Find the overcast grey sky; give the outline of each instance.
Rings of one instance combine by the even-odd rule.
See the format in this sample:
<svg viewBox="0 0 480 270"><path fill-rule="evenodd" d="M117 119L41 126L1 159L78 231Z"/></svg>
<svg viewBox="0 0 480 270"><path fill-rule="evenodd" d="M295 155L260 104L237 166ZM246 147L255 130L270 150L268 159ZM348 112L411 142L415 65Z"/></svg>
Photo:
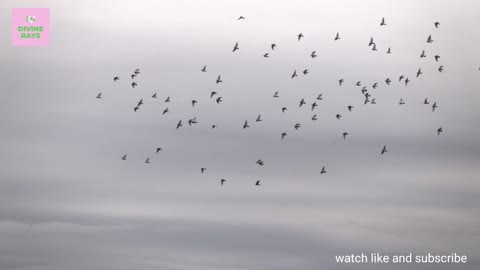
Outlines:
<svg viewBox="0 0 480 270"><path fill-rule="evenodd" d="M0 242L0 269L17 270L217 269L227 270L335 269L480 269L480 151L479 96L480 70L479 1L253 1L112 1L6 1L2 1L0 12ZM51 47L11 47L11 9L15 7L50 7ZM470 257L467 265L335 265L334 255L377 252L388 254L463 253ZM365 105L356 81L362 81L378 103ZM130 74L137 68L141 69L135 90L130 87ZM318 101L317 121L311 121L310 103ZM291 72L308 68L311 74L290 79ZM422 102L426 97L440 106L434 113ZM224 100L219 106L208 95L215 90ZM410 78L408 87L397 81L400 74ZM371 51L367 45L373 36L379 51ZM199 123L191 128L185 122L196 115ZM145 103L136 114L132 109L142 97ZM224 82L216 86L215 79L220 73ZM232 54L234 42L239 42L240 50ZM174 129L179 119L185 123L183 128ZM251 128L242 130L243 121L248 120ZM301 32L306 36L299 43L295 37ZM223 187L218 184L221 177L229 180ZM393 82L389 87L383 81L389 76ZM173 100L168 106L163 101L168 95ZM261 167L254 162L262 158L266 164ZM303 97L308 106L297 108ZM263 122L254 123L258 114L262 114ZM445 131L438 137L435 132L440 126ZM285 140L279 140L282 132L289 133ZM383 16L388 26L378 26ZM384 144L389 153L379 155ZM338 31L342 40L332 41ZM340 77L346 81L341 88L338 84ZM434 43L425 43L431 33ZM424 74L415 79L419 67ZM308 57L315 49L318 58ZM314 99L322 92L324 101ZM323 165L328 174L319 175ZM171 113L160 115L167 106ZM165 150L155 155L156 146ZM347 105L354 105L353 112L348 112ZM423 49L428 57L419 59ZM343 141L344 130L351 134ZM271 42L279 46L271 52ZM102 91L103 100L94 98ZM441 55L438 64L432 56ZM253 185L260 178L262 187ZM193 109L191 100L199 100ZM270 51L268 60L261 56ZM439 30L432 23L440 21ZM208 72L199 71L206 64ZM271 97L278 90L280 98ZM296 132L295 123L303 125ZM150 98L156 91L159 99ZM400 98L407 104L399 107ZM152 164L143 163L148 156ZM241 14L246 20L236 21ZM127 153L128 161L120 160Z"/></svg>

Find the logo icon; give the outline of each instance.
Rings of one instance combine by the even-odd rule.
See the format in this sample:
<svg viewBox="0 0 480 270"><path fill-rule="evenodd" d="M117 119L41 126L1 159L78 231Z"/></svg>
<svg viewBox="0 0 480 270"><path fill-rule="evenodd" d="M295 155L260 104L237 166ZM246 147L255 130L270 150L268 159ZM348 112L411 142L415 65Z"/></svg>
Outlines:
<svg viewBox="0 0 480 270"><path fill-rule="evenodd" d="M12 46L49 46L50 42L50 10L47 8L12 8Z"/></svg>
<svg viewBox="0 0 480 270"><path fill-rule="evenodd" d="M30 23L34 23L36 20L35 16L26 16L26 22Z"/></svg>

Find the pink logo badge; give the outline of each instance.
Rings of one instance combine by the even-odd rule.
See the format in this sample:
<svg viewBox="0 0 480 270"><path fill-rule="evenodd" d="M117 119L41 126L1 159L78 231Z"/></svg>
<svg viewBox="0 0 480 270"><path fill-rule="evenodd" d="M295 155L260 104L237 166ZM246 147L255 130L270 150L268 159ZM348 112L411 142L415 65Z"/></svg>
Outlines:
<svg viewBox="0 0 480 270"><path fill-rule="evenodd" d="M12 11L12 46L50 46L50 10L47 8L14 8Z"/></svg>

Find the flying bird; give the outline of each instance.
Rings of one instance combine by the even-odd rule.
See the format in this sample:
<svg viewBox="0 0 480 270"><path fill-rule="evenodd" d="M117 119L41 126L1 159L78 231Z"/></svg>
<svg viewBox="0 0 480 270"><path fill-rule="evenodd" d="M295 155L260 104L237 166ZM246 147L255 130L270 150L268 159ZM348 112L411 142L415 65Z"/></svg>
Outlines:
<svg viewBox="0 0 480 270"><path fill-rule="evenodd" d="M279 98L278 94L279 92L280 91L276 91L273 96L275 98Z"/></svg>
<svg viewBox="0 0 480 270"><path fill-rule="evenodd" d="M304 71L303 69L303 74L306 75L309 73L308 70L309 69L305 69Z"/></svg>
<svg viewBox="0 0 480 270"><path fill-rule="evenodd" d="M221 179L220 182L223 187L223 184L227 181L225 179Z"/></svg>
<svg viewBox="0 0 480 270"><path fill-rule="evenodd" d="M259 114L256 119L256 122L261 122L262 120L261 119L261 115Z"/></svg>
<svg viewBox="0 0 480 270"><path fill-rule="evenodd" d="M301 127L300 123L296 123L294 127L296 131L297 130L300 128L300 125Z"/></svg>
<svg viewBox="0 0 480 270"><path fill-rule="evenodd" d="M390 85L391 81L390 78L387 78L385 81L386 84L389 85Z"/></svg>
<svg viewBox="0 0 480 270"><path fill-rule="evenodd" d="M237 41L234 47L232 52L234 52L238 50L239 50L238 42Z"/></svg>
<svg viewBox="0 0 480 270"><path fill-rule="evenodd" d="M291 79L292 79L298 76L296 72L296 71L295 69L292 75L291 74Z"/></svg>
<svg viewBox="0 0 480 270"><path fill-rule="evenodd" d="M142 99L137 103L137 107L139 107L139 106L144 104L143 101L143 99Z"/></svg>
<svg viewBox="0 0 480 270"><path fill-rule="evenodd" d="M241 16L236 20L244 20L246 18L242 16Z"/></svg>
<svg viewBox="0 0 480 270"><path fill-rule="evenodd" d="M399 105L404 105L405 103L402 98L401 98L399 102Z"/></svg>
<svg viewBox="0 0 480 270"><path fill-rule="evenodd" d="M440 58L440 56L439 55L435 55L434 57L436 61L437 63Z"/></svg>
<svg viewBox="0 0 480 270"><path fill-rule="evenodd" d="M134 87L137 86L137 84L138 83L134 82L131 84L132 88L136 88Z"/></svg>
<svg viewBox="0 0 480 270"><path fill-rule="evenodd" d="M380 26L386 26L385 20L383 17L380 24Z"/></svg>
<svg viewBox="0 0 480 270"><path fill-rule="evenodd" d="M102 93L100 93L95 97L98 99L102 99Z"/></svg>
<svg viewBox="0 0 480 270"><path fill-rule="evenodd" d="M340 39L339 31L338 33L337 31L334 41L335 39L335 41Z"/></svg>
<svg viewBox="0 0 480 270"><path fill-rule="evenodd" d="M429 104L427 97L426 99L425 97L424 104Z"/></svg>
<svg viewBox="0 0 480 270"><path fill-rule="evenodd" d="M428 43L432 43L433 42L433 38L432 40L431 35L429 35L426 42Z"/></svg>
<svg viewBox="0 0 480 270"><path fill-rule="evenodd" d="M257 180L255 184L256 186L260 186L260 180Z"/></svg>
<svg viewBox="0 0 480 270"><path fill-rule="evenodd" d="M193 100L191 101L192 107L194 107L196 103L199 103L195 100Z"/></svg>
<svg viewBox="0 0 480 270"><path fill-rule="evenodd" d="M298 36L298 41L302 40L300 39L304 37L303 33L301 33L299 34L298 34L297 38Z"/></svg>
<svg viewBox="0 0 480 270"><path fill-rule="evenodd" d="M132 74L131 77L133 79L137 76L134 74Z"/></svg>
<svg viewBox="0 0 480 270"><path fill-rule="evenodd" d="M271 45L271 50L273 50L278 46L274 43L272 44Z"/></svg>
<svg viewBox="0 0 480 270"><path fill-rule="evenodd" d="M281 109L283 113L284 112L287 110L287 107L284 107Z"/></svg>
<svg viewBox="0 0 480 270"><path fill-rule="evenodd" d="M342 86L342 84L344 81L343 77L342 79L339 80L339 86Z"/></svg>
<svg viewBox="0 0 480 270"><path fill-rule="evenodd" d="M387 152L387 149L385 144L383 148L381 151L381 155L382 155Z"/></svg>
<svg viewBox="0 0 480 270"><path fill-rule="evenodd" d="M373 51L377 51L376 45L374 42L372 49Z"/></svg>
<svg viewBox="0 0 480 270"><path fill-rule="evenodd" d="M177 129L183 126L182 123L182 122L180 119L179 122L177 124L176 129Z"/></svg>
<svg viewBox="0 0 480 270"><path fill-rule="evenodd" d="M316 52L317 51L313 51L310 56L313 58L316 58L317 57Z"/></svg>
<svg viewBox="0 0 480 270"><path fill-rule="evenodd" d="M281 140L283 140L287 135L286 131L285 133L284 131L281 135Z"/></svg>
<svg viewBox="0 0 480 270"><path fill-rule="evenodd" d="M113 81L114 79L114 83L115 82L119 80L119 77L114 77Z"/></svg>
<svg viewBox="0 0 480 270"><path fill-rule="evenodd" d="M152 98L157 98L157 93L154 93L152 96Z"/></svg>
<svg viewBox="0 0 480 270"><path fill-rule="evenodd" d="M156 148L156 153L160 153L158 152L163 150L163 149L159 147Z"/></svg>
<svg viewBox="0 0 480 270"><path fill-rule="evenodd" d="M170 97L169 95L165 101L163 102L168 103L170 102Z"/></svg>
<svg viewBox="0 0 480 270"><path fill-rule="evenodd" d="M163 115L169 112L167 107L163 112L162 115Z"/></svg>
<svg viewBox="0 0 480 270"><path fill-rule="evenodd" d="M425 50L423 50L421 54L420 58L425 58L426 57Z"/></svg>
<svg viewBox="0 0 480 270"><path fill-rule="evenodd" d="M350 105L347 107L350 112L351 112L354 107Z"/></svg>
<svg viewBox="0 0 480 270"><path fill-rule="evenodd" d="M432 112L434 112L437 107L438 107L435 101L434 104L432 106Z"/></svg>
<svg viewBox="0 0 480 270"><path fill-rule="evenodd" d="M443 65L439 67L438 70L440 72L444 71L443 70Z"/></svg>
<svg viewBox="0 0 480 270"><path fill-rule="evenodd" d="M214 95L217 95L217 92L216 91L212 91L210 94L210 98L213 98Z"/></svg>
<svg viewBox="0 0 480 270"><path fill-rule="evenodd" d="M337 114L336 117L338 119L340 119L342 116L339 114Z"/></svg>
<svg viewBox="0 0 480 270"><path fill-rule="evenodd" d="M388 54L391 54L391 48L389 47L387 51Z"/></svg>
<svg viewBox="0 0 480 270"><path fill-rule="evenodd" d="M311 108L312 112L315 108L316 107L318 106L316 102L313 102L311 106Z"/></svg>
<svg viewBox="0 0 480 270"><path fill-rule="evenodd" d="M206 168L201 168L201 173L203 174L205 172Z"/></svg>
<svg viewBox="0 0 480 270"><path fill-rule="evenodd" d="M221 80L221 76L219 74L216 80L216 84L224 82Z"/></svg>
<svg viewBox="0 0 480 270"><path fill-rule="evenodd" d="M139 107L137 106L135 107L134 108L134 112L137 112L139 109Z"/></svg>
<svg viewBox="0 0 480 270"><path fill-rule="evenodd" d="M437 29L440 24L439 22L435 22L434 24Z"/></svg>
<svg viewBox="0 0 480 270"><path fill-rule="evenodd" d="M440 135L441 132L443 132L443 128L441 127L437 129L437 136Z"/></svg>
<svg viewBox="0 0 480 270"><path fill-rule="evenodd" d="M421 68L419 68L416 75L417 79L421 74L423 74L421 70Z"/></svg>
<svg viewBox="0 0 480 270"><path fill-rule="evenodd" d="M216 103L219 104L222 102L222 97L218 97L216 100Z"/></svg>
<svg viewBox="0 0 480 270"><path fill-rule="evenodd" d="M242 129L249 128L248 121L249 120L245 120L243 127L244 128Z"/></svg>
<svg viewBox="0 0 480 270"><path fill-rule="evenodd" d="M345 140L347 135L349 135L349 133L348 132L343 132L345 133L342 133L344 141Z"/></svg>
<svg viewBox="0 0 480 270"><path fill-rule="evenodd" d="M257 164L261 166L265 165L264 164L263 160L260 159L256 161Z"/></svg>
<svg viewBox="0 0 480 270"><path fill-rule="evenodd" d="M200 70L203 72L207 72L207 66L206 65Z"/></svg>
<svg viewBox="0 0 480 270"><path fill-rule="evenodd" d="M122 158L122 160L126 160L127 156L127 154L125 154Z"/></svg>
<svg viewBox="0 0 480 270"><path fill-rule="evenodd" d="M316 99L319 100L323 100L322 95L324 94L319 94Z"/></svg>
<svg viewBox="0 0 480 270"><path fill-rule="evenodd" d="M317 119L317 114L314 114L312 117L312 121L316 121Z"/></svg>
<svg viewBox="0 0 480 270"><path fill-rule="evenodd" d="M303 106L303 105L307 103L304 101L304 98L302 98L299 104L299 108Z"/></svg>
<svg viewBox="0 0 480 270"><path fill-rule="evenodd" d="M145 161L145 163L150 164L150 159L148 157Z"/></svg>
<svg viewBox="0 0 480 270"><path fill-rule="evenodd" d="M269 53L266 53L262 56L265 58L269 58Z"/></svg>
<svg viewBox="0 0 480 270"><path fill-rule="evenodd" d="M372 36L369 42L368 47L369 47L374 44L374 40Z"/></svg>
<svg viewBox="0 0 480 270"><path fill-rule="evenodd" d="M325 166L323 166L321 171L320 174L324 174L328 172L325 170Z"/></svg>

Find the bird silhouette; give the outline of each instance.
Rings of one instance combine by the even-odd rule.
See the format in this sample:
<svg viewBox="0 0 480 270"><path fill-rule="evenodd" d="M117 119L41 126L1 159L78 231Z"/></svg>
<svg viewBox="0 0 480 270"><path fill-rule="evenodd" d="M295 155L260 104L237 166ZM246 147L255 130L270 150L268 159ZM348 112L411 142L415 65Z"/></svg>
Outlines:
<svg viewBox="0 0 480 270"><path fill-rule="evenodd" d="M380 26L386 26L385 20L383 17L380 24Z"/></svg>
<svg viewBox="0 0 480 270"><path fill-rule="evenodd" d="M315 99L319 100L323 100L322 95L324 94L318 94L317 98Z"/></svg>
<svg viewBox="0 0 480 270"><path fill-rule="evenodd" d="M133 74L131 75L131 79L133 79L137 76L134 74Z"/></svg>
<svg viewBox="0 0 480 270"><path fill-rule="evenodd" d="M425 50L423 50L421 54L420 58L425 58L426 57Z"/></svg>
<svg viewBox="0 0 480 270"><path fill-rule="evenodd" d="M158 152L163 150L163 149L159 147L156 148L156 153L160 153Z"/></svg>
<svg viewBox="0 0 480 270"><path fill-rule="evenodd" d="M377 51L376 45L374 42L372 49L373 51Z"/></svg>
<svg viewBox="0 0 480 270"><path fill-rule="evenodd" d="M300 123L296 123L294 127L296 129L294 130L298 130L301 126Z"/></svg>
<svg viewBox="0 0 480 270"><path fill-rule="evenodd" d="M434 24L437 29L440 24L439 22L435 22Z"/></svg>
<svg viewBox="0 0 480 270"><path fill-rule="evenodd" d="M150 158L147 158L145 161L146 164L150 164Z"/></svg>
<svg viewBox="0 0 480 270"><path fill-rule="evenodd" d="M271 45L271 50L273 50L278 46L274 43L272 44Z"/></svg>
<svg viewBox="0 0 480 270"><path fill-rule="evenodd" d="M216 103L219 104L222 102L222 97L218 97L216 100Z"/></svg>
<svg viewBox="0 0 480 270"><path fill-rule="evenodd" d="M196 101L198 100L192 100L191 103L193 108L195 105L195 104L199 103Z"/></svg>
<svg viewBox="0 0 480 270"><path fill-rule="evenodd" d="M139 107L139 106L144 104L143 101L143 99L142 99L137 103L137 107Z"/></svg>
<svg viewBox="0 0 480 270"><path fill-rule="evenodd" d="M244 20L246 18L242 16L241 16L236 20Z"/></svg>
<svg viewBox="0 0 480 270"><path fill-rule="evenodd" d="M126 160L127 156L127 154L125 154L122 158L122 160Z"/></svg>
<svg viewBox="0 0 480 270"><path fill-rule="evenodd" d="M350 112L351 112L354 107L350 105L347 107Z"/></svg>
<svg viewBox="0 0 480 270"><path fill-rule="evenodd" d="M401 75L399 78L399 82L403 80L401 79L404 79L404 75Z"/></svg>
<svg viewBox="0 0 480 270"><path fill-rule="evenodd" d="M431 35L429 35L426 42L428 43L432 43L433 42L433 38L432 40Z"/></svg>
<svg viewBox="0 0 480 270"><path fill-rule="evenodd" d="M269 53L266 53L262 56L265 58L269 58Z"/></svg>
<svg viewBox="0 0 480 270"><path fill-rule="evenodd" d="M385 81L386 84L389 85L390 85L391 81L390 78L387 78Z"/></svg>
<svg viewBox="0 0 480 270"><path fill-rule="evenodd" d="M261 121L261 116L260 113L257 117L256 122L261 122L262 120Z"/></svg>
<svg viewBox="0 0 480 270"><path fill-rule="evenodd" d="M299 109L301 107L305 104L307 103L303 100L305 99L303 97L299 103Z"/></svg>
<svg viewBox="0 0 480 270"><path fill-rule="evenodd" d="M434 102L434 104L432 106L432 112L434 112L437 107L438 107L436 102Z"/></svg>
<svg viewBox="0 0 480 270"><path fill-rule="evenodd" d="M278 96L279 91L276 91L273 96L275 98L279 98L279 94Z"/></svg>
<svg viewBox="0 0 480 270"><path fill-rule="evenodd" d="M114 79L114 83L115 82L119 80L119 77L114 77L113 81Z"/></svg>
<svg viewBox="0 0 480 270"><path fill-rule="evenodd" d="M338 119L340 119L342 116L339 114L337 114L336 117Z"/></svg>
<svg viewBox="0 0 480 270"><path fill-rule="evenodd" d="M224 183L228 180L222 179L221 178L220 182L223 187Z"/></svg>
<svg viewBox="0 0 480 270"><path fill-rule="evenodd" d="M245 120L244 124L243 125L243 129L249 128L248 121L249 120Z"/></svg>
<svg viewBox="0 0 480 270"><path fill-rule="evenodd" d="M387 51L388 54L391 54L391 48L389 47Z"/></svg>
<svg viewBox="0 0 480 270"><path fill-rule="evenodd" d="M317 119L317 114L314 114L312 117L312 121L316 121Z"/></svg>
<svg viewBox="0 0 480 270"><path fill-rule="evenodd" d="M286 131L285 133L284 131L281 135L281 140L283 140L287 135Z"/></svg>
<svg viewBox="0 0 480 270"><path fill-rule="evenodd" d="M325 170L325 166L323 166L321 170L320 174L324 174L327 173L326 168Z"/></svg>
<svg viewBox="0 0 480 270"><path fill-rule="evenodd" d="M169 95L165 101L163 102L168 103L170 102L170 97Z"/></svg>
<svg viewBox="0 0 480 270"><path fill-rule="evenodd" d="M334 41L335 39L335 41L340 39L339 31L338 33L337 31Z"/></svg>
<svg viewBox="0 0 480 270"><path fill-rule="evenodd" d="M419 68L416 75L417 79L421 74L423 74L421 70L421 68Z"/></svg>
<svg viewBox="0 0 480 270"><path fill-rule="evenodd" d="M154 93L152 96L152 98L157 98L157 93Z"/></svg>
<svg viewBox="0 0 480 270"><path fill-rule="evenodd" d="M361 86L361 81L357 81L358 82L354 85L358 86Z"/></svg>
<svg viewBox="0 0 480 270"><path fill-rule="evenodd" d="M299 34L298 34L297 38L298 36L298 41L302 40L300 39L304 37L303 33L301 33Z"/></svg>
<svg viewBox="0 0 480 270"><path fill-rule="evenodd" d="M180 119L179 122L177 124L176 129L177 129L183 126L182 123L182 122Z"/></svg>
<svg viewBox="0 0 480 270"><path fill-rule="evenodd" d="M425 97L424 104L429 104L427 97L426 99Z"/></svg>
<svg viewBox="0 0 480 270"><path fill-rule="evenodd" d="M368 47L369 47L374 44L374 40L373 37L371 37L369 42Z"/></svg>
<svg viewBox="0 0 480 270"><path fill-rule="evenodd" d="M287 109L287 107L283 107L282 110L282 112L285 112Z"/></svg>
<svg viewBox="0 0 480 270"><path fill-rule="evenodd" d="M437 61L441 58L440 57L439 55L435 55L434 57L436 62L439 62Z"/></svg>
<svg viewBox="0 0 480 270"><path fill-rule="evenodd" d="M317 57L316 52L317 51L313 51L310 56L313 58L316 58Z"/></svg>
<svg viewBox="0 0 480 270"><path fill-rule="evenodd" d="M162 115L163 115L169 112L169 108L168 107L165 109L164 110L162 113Z"/></svg>
<svg viewBox="0 0 480 270"><path fill-rule="evenodd" d="M347 135L349 135L349 133L348 132L343 132L345 133L342 133L344 141L345 140Z"/></svg>
<svg viewBox="0 0 480 270"><path fill-rule="evenodd" d="M405 86L407 86L410 81L409 78L406 78L405 81Z"/></svg>
<svg viewBox="0 0 480 270"><path fill-rule="evenodd" d="M207 66L206 65L200 70L203 72L207 72Z"/></svg>
<svg viewBox="0 0 480 270"><path fill-rule="evenodd" d="M404 105L405 103L402 98L401 98L399 102L399 105Z"/></svg>
<svg viewBox="0 0 480 270"><path fill-rule="evenodd" d="M381 151L381 155L382 155L387 152L387 149L385 144L383 148Z"/></svg>
<svg viewBox="0 0 480 270"><path fill-rule="evenodd" d="M234 52L238 50L239 50L238 42L237 41L234 47L232 52Z"/></svg>
<svg viewBox="0 0 480 270"><path fill-rule="evenodd" d="M443 128L441 127L437 129L437 136L441 134L440 133L444 132L443 131Z"/></svg>
<svg viewBox="0 0 480 270"><path fill-rule="evenodd" d="M217 92L216 91L212 91L210 94L210 98L213 98L214 95L217 95Z"/></svg>
<svg viewBox="0 0 480 270"><path fill-rule="evenodd" d="M303 74L306 75L309 73L308 70L309 69L305 69L304 71L303 69Z"/></svg>
<svg viewBox="0 0 480 270"><path fill-rule="evenodd" d="M298 76L296 72L296 71L295 69L292 75L291 74L291 79L292 79Z"/></svg>
<svg viewBox="0 0 480 270"><path fill-rule="evenodd" d="M217 79L216 80L216 84L224 82L221 80L221 75L218 75Z"/></svg>
<svg viewBox="0 0 480 270"><path fill-rule="evenodd" d="M260 186L260 180L257 180L255 184L256 186Z"/></svg>
<svg viewBox="0 0 480 270"><path fill-rule="evenodd" d="M443 65L439 67L438 70L440 72L444 71L443 70Z"/></svg>
<svg viewBox="0 0 480 270"><path fill-rule="evenodd" d="M203 174L205 172L206 168L201 168L201 173Z"/></svg>
<svg viewBox="0 0 480 270"><path fill-rule="evenodd" d="M316 107L318 106L316 102L313 102L311 105L311 110L312 112L315 108Z"/></svg>
<svg viewBox="0 0 480 270"><path fill-rule="evenodd" d="M263 166L264 164L263 160L260 159L255 162L260 166Z"/></svg>
<svg viewBox="0 0 480 270"><path fill-rule="evenodd" d="M100 93L95 97L98 99L102 99L102 93Z"/></svg>
<svg viewBox="0 0 480 270"><path fill-rule="evenodd" d="M344 81L343 77L342 79L339 80L339 86L342 86L342 84Z"/></svg>
<svg viewBox="0 0 480 270"><path fill-rule="evenodd" d="M134 87L137 86L137 84L138 83L134 82L131 84L132 88L136 88Z"/></svg>

